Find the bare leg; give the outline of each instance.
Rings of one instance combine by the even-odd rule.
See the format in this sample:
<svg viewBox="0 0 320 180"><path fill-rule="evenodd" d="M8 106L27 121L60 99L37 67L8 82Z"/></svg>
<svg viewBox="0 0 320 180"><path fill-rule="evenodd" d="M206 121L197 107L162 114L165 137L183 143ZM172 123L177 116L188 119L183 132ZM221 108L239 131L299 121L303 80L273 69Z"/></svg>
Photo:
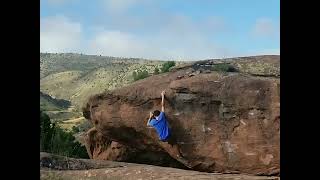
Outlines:
<svg viewBox="0 0 320 180"><path fill-rule="evenodd" d="M161 146L168 152L170 156L174 158L186 166L190 168L192 168L191 164L181 155L179 146L176 144L170 144L167 142L160 142Z"/></svg>

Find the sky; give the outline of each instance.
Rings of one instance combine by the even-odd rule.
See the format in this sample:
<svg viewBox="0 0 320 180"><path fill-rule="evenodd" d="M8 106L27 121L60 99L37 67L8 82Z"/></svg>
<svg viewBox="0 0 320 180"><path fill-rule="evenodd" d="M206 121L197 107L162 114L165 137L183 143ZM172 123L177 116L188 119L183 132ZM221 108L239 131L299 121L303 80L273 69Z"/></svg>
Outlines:
<svg viewBox="0 0 320 180"><path fill-rule="evenodd" d="M280 0L152 0L40 0L40 52L59 53L80 53L94 55L170 60L193 60L219 58L261 55L280 55Z"/></svg>

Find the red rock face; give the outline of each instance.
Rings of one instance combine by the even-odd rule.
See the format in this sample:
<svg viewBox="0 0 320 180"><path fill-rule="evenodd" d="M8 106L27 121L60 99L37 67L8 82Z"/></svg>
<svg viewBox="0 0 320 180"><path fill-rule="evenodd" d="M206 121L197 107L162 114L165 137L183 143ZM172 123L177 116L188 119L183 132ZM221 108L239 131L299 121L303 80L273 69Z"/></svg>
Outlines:
<svg viewBox="0 0 320 180"><path fill-rule="evenodd" d="M235 172L266 175L276 174L280 173L280 97L279 90L280 82L279 78L247 76L239 73L223 74L214 72L198 73L190 75L191 67L186 67L176 71L158 75L138 81L128 86L109 93L96 95L90 98L84 110L84 116L94 124L96 131L109 140L118 142L126 147L144 151L165 152L177 160L177 153L172 147L159 142L158 137L154 129L147 128L146 125L149 112L160 108L161 98L160 94L162 90L166 90L165 103L165 112L174 136L180 149L181 155L192 165L192 169L210 172ZM119 159L123 156L130 154L130 150L126 149L116 155ZM95 152L98 148L93 147L93 141L87 141L90 147L89 153ZM110 152L105 148L104 153ZM94 159L100 156L93 155Z"/></svg>

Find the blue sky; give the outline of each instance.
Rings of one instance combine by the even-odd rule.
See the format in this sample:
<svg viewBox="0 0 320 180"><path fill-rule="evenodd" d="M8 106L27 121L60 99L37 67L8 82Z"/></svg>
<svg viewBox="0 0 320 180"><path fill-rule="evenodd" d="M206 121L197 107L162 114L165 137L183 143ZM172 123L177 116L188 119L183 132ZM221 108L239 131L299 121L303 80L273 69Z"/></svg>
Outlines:
<svg viewBox="0 0 320 180"><path fill-rule="evenodd" d="M40 52L70 52L111 56L130 57L139 57L153 59L165 59L188 60L269 54L280 54L280 0L274 0L149 0L95 0L91 1L85 0L41 0L40 41Z"/></svg>

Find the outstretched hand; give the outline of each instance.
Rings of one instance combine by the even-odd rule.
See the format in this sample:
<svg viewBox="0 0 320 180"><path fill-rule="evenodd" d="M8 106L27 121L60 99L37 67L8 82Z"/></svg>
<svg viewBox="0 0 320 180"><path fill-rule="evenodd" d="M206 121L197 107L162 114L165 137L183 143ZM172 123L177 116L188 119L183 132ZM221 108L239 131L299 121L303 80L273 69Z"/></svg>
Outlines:
<svg viewBox="0 0 320 180"><path fill-rule="evenodd" d="M152 114L154 113L150 112L150 118L154 115Z"/></svg>
<svg viewBox="0 0 320 180"><path fill-rule="evenodd" d="M161 94L162 98L165 94L165 91L162 91Z"/></svg>

